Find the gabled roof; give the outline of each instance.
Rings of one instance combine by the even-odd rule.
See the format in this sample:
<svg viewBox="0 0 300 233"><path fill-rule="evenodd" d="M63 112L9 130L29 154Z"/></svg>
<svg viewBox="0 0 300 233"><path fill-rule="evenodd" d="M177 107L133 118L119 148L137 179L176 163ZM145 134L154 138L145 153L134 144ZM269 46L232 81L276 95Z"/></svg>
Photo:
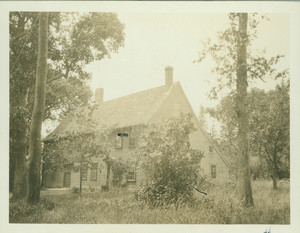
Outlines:
<svg viewBox="0 0 300 233"><path fill-rule="evenodd" d="M71 133L76 133L85 132L87 129L85 121L78 123L78 115L85 115L94 122L98 122L95 127L103 127L101 126L120 128L143 124L147 123L153 115L159 108L165 99L171 92L174 87L180 85L180 82L175 82L171 87L167 88L165 85L139 92L104 102L97 106L90 112L91 108L90 106L86 106L78 108L70 114L59 124L57 128L44 139L45 142L57 136L64 137Z"/></svg>
<svg viewBox="0 0 300 233"><path fill-rule="evenodd" d="M226 166L229 167L229 163L228 162L222 155L218 149L215 142L214 141L211 137L201 125L199 119L196 115L190 103L181 86L182 85L179 85L179 89L181 92L187 103L188 104L194 118L197 123L198 128L199 128L213 146L215 150Z"/></svg>
<svg viewBox="0 0 300 233"><path fill-rule="evenodd" d="M93 130L100 131L105 127L117 128L121 128L144 124L148 123L151 118L159 109L164 101L171 93L174 88L178 88L185 99L197 124L198 128L202 131L209 141L214 147L216 151L227 167L229 166L227 162L216 147L212 139L206 131L202 127L179 82L175 82L168 89L165 85L132 94L107 101L95 106L95 108L91 108L91 106L84 106L77 109L70 114L59 124L57 128L46 137L43 141L51 140L58 136L59 137L65 137L72 133L87 133L90 125L88 127L89 122L95 122Z"/></svg>

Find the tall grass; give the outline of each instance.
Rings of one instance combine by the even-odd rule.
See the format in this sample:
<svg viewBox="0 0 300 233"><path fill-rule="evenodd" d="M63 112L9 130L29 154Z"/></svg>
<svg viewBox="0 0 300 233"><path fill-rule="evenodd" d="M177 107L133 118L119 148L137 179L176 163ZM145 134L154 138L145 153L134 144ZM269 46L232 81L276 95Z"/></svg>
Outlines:
<svg viewBox="0 0 300 233"><path fill-rule="evenodd" d="M245 208L240 205L233 186L229 185L201 186L202 190L208 192L207 196L195 191L196 200L192 206L181 204L158 208L152 208L136 200L130 191L126 190L115 190L108 192L97 191L84 193L82 197L71 193L56 195L46 195L42 196L40 204L33 206L27 205L24 200L14 201L10 201L10 222L15 223L117 223L142 224L290 224L290 218L289 181L280 181L278 190L273 190L271 181L265 180L253 181L253 194L255 206L250 208Z"/></svg>

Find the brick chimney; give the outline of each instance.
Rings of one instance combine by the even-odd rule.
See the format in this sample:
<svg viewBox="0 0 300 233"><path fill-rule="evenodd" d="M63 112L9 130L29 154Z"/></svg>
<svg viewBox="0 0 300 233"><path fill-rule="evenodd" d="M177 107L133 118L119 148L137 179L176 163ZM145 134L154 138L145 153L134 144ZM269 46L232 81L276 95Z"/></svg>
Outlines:
<svg viewBox="0 0 300 233"><path fill-rule="evenodd" d="M166 66L165 69L165 85L168 89L171 85L172 87L173 81L173 67L171 66Z"/></svg>
<svg viewBox="0 0 300 233"><path fill-rule="evenodd" d="M100 104L103 103L104 91L104 89L102 88L97 88L95 91L95 102L96 104Z"/></svg>

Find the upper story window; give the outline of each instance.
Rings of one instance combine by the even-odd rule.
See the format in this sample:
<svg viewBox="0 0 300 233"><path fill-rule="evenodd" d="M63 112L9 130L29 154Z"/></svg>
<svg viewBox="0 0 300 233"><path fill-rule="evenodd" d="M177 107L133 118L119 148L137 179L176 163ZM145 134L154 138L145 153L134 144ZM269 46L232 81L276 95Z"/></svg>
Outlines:
<svg viewBox="0 0 300 233"><path fill-rule="evenodd" d="M129 138L129 148L133 148L136 147L136 138L131 136Z"/></svg>
<svg viewBox="0 0 300 233"><path fill-rule="evenodd" d="M211 144L209 147L209 152L213 152L213 146Z"/></svg>
<svg viewBox="0 0 300 233"><path fill-rule="evenodd" d="M216 165L211 165L211 176L212 178L216 178L217 174Z"/></svg>
<svg viewBox="0 0 300 233"><path fill-rule="evenodd" d="M174 113L174 117L180 117L181 111L181 107L180 103L174 103L173 108Z"/></svg>
<svg viewBox="0 0 300 233"><path fill-rule="evenodd" d="M117 149L121 149L123 145L123 139L121 135L120 137L117 133L115 140L115 148Z"/></svg>

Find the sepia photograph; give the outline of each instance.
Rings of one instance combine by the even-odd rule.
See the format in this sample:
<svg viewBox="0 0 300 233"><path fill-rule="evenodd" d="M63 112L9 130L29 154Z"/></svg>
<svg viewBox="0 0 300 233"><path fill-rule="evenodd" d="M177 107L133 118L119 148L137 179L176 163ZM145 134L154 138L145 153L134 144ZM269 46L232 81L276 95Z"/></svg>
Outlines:
<svg viewBox="0 0 300 233"><path fill-rule="evenodd" d="M169 224L199 226L203 225L230 226L262 225L260 232L270 233L273 225L281 227L291 226L291 179L297 179L291 171L291 90L291 34L291 15L286 11L250 10L206 11L181 9L180 4L163 2L152 8L111 8L92 7L55 9L44 7L40 9L15 7L6 11L7 47L7 75L0 78L7 81L8 136L5 143L8 147L7 155L6 196L8 225L37 224L47 229L47 224L126 224Z"/></svg>

